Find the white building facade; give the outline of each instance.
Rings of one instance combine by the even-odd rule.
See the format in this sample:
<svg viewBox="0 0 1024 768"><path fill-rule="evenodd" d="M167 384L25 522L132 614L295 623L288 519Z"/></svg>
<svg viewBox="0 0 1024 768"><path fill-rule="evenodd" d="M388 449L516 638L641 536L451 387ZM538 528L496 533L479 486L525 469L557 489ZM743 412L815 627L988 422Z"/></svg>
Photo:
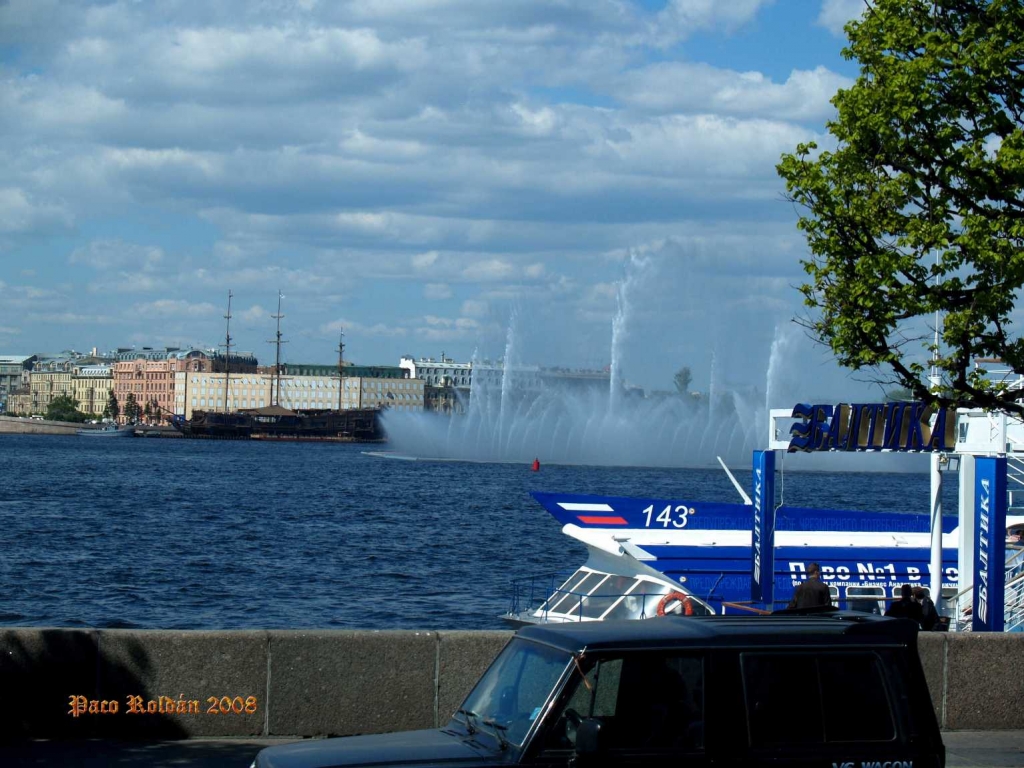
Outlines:
<svg viewBox="0 0 1024 768"><path fill-rule="evenodd" d="M225 373L177 372L175 386L175 413L189 419L195 410L214 412L236 411L263 408L275 404L290 410L327 410L384 407L399 411L423 410L424 381L405 378L345 377L339 380L338 376L281 376L279 380L270 373L230 374L225 402Z"/></svg>

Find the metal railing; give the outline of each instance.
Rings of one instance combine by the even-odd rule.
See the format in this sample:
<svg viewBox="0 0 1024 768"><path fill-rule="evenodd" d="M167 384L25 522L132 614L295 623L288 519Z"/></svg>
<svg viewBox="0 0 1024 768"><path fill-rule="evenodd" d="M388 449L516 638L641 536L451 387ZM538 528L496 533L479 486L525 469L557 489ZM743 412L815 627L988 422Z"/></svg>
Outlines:
<svg viewBox="0 0 1024 768"><path fill-rule="evenodd" d="M1019 632L1024 631L1024 548L1010 558L1007 562L1004 617L1005 632Z"/></svg>
<svg viewBox="0 0 1024 768"><path fill-rule="evenodd" d="M550 601L558 592L562 592L559 588L576 570L562 570L513 580L510 582L511 590L510 599L507 613L511 616L515 616L525 612L532 613L537 610L546 609Z"/></svg>
<svg viewBox="0 0 1024 768"><path fill-rule="evenodd" d="M1004 596L1004 632L1024 632L1024 549L1020 549L1006 560ZM956 595L944 600L945 614L950 616L950 630L964 632L971 631L973 615L973 602L961 602L961 598L973 592L973 584L960 591Z"/></svg>
<svg viewBox="0 0 1024 768"><path fill-rule="evenodd" d="M639 598L639 619L648 618L647 609L648 598L661 598L668 592L664 589L657 589L654 583L642 582L641 586L622 593L587 592L561 588L575 571L568 570L517 579L510 581L511 593L507 616L513 618L530 616L547 622L550 612L555 612L560 621L570 617L575 621L594 620L598 617L585 615L584 611L595 601L601 601L607 605L602 615L622 597ZM567 602L568 610L551 611L553 607L558 606L565 597L573 598Z"/></svg>

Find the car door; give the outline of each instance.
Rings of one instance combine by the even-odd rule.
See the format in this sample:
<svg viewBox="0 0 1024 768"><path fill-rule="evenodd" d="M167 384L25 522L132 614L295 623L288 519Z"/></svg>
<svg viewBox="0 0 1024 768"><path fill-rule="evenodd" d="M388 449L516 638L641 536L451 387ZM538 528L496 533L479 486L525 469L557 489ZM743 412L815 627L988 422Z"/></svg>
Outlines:
<svg viewBox="0 0 1024 768"><path fill-rule="evenodd" d="M886 670L891 666L890 650L851 647L813 648L742 649L731 656L735 672L729 695L735 700L733 725L725 733L716 763L724 768L776 768L783 765L811 768L873 768L910 758L911 750L907 740L899 702L906 697ZM726 666L725 658L716 660L716 666Z"/></svg>
<svg viewBox="0 0 1024 768"><path fill-rule="evenodd" d="M523 762L540 766L567 766L575 756L574 766L678 766L684 764L689 768L704 768L707 764L704 745L705 658L703 651L673 650L644 650L586 655L525 755ZM591 755L575 755L575 732L579 725L590 717L601 723L600 751Z"/></svg>

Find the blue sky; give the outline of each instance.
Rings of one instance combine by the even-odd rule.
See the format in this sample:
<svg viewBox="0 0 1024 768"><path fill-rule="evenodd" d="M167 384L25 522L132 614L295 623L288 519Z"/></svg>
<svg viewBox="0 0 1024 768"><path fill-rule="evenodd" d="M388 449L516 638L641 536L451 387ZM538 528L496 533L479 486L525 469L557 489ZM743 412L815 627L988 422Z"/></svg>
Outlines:
<svg viewBox="0 0 1024 768"><path fill-rule="evenodd" d="M649 388L670 388L673 371L689 364L698 390L711 380L763 383L772 349L789 351L784 366L819 390L842 388L850 381L793 326L805 247L773 166L800 141L823 141L833 93L856 77L856 64L842 60L842 24L863 9L863 0L286 0L149 3L0 0L0 352L12 354L132 345L218 344L228 289L234 292L233 334L239 346L269 360L277 291L284 292L286 360L329 363L343 327L350 360L396 364L400 354L499 357L513 319L521 362L590 367L610 364L612 318L626 316L620 348L626 378Z"/></svg>

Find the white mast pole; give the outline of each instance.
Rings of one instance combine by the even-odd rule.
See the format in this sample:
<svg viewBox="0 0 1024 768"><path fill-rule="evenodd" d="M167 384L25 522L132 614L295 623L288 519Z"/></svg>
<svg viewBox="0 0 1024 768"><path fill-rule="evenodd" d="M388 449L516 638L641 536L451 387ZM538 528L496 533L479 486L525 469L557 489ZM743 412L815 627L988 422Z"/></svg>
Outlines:
<svg viewBox="0 0 1024 768"><path fill-rule="evenodd" d="M931 534L930 545L930 596L938 612L942 613L942 601L941 597L943 568L942 535L942 468L946 458L944 454L933 450L931 454L931 501L930 530ZM941 388L941 378L937 364L939 355L940 327L941 318L937 308L935 314L934 346L929 381L933 394ZM938 269L939 265L939 254L936 252L936 269L935 282L937 287L939 283Z"/></svg>

